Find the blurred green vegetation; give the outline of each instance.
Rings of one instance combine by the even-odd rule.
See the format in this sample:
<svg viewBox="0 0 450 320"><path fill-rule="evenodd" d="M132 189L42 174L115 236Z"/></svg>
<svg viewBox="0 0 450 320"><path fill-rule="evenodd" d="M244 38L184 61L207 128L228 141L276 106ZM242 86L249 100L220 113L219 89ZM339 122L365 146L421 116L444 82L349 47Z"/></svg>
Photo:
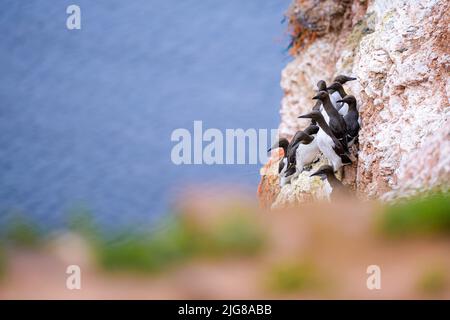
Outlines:
<svg viewBox="0 0 450 320"><path fill-rule="evenodd" d="M95 222L94 219L94 214L89 210L83 207L79 207L69 211L68 215L67 224L68 229L82 236L91 243L99 242L102 236L102 232Z"/></svg>
<svg viewBox="0 0 450 320"><path fill-rule="evenodd" d="M445 291L447 287L447 277L445 269L441 268L432 268L432 269L425 271L421 276L418 282L418 288L421 293L432 295L438 295Z"/></svg>
<svg viewBox="0 0 450 320"><path fill-rule="evenodd" d="M258 253L262 248L264 241L263 234L253 220L241 215L232 215L207 228L202 228L185 217L177 216L162 230L156 232L127 234L128 233L119 234L109 241L101 241L96 243L95 250L101 266L108 270L119 270L149 272L157 272L163 270L167 267L178 264L195 257L203 257L212 256L217 258L232 255L245 256Z"/></svg>
<svg viewBox="0 0 450 320"><path fill-rule="evenodd" d="M156 272L171 264L178 262L190 256L194 250L188 233L183 224L178 221L172 223L164 230L158 231L154 233L137 233L133 234L127 233L118 234L108 241L100 241L96 246L96 253L100 263L106 270L114 271L121 270L147 272Z"/></svg>
<svg viewBox="0 0 450 320"><path fill-rule="evenodd" d="M2 247L0 245L0 281L3 277L5 271L6 265L6 260L5 253Z"/></svg>
<svg viewBox="0 0 450 320"><path fill-rule="evenodd" d="M225 216L210 230L191 230L197 233L197 237L203 238L200 249L205 253L212 256L231 255L244 255L246 256L255 254L259 252L264 244L264 238L262 230L256 225L256 221L245 215L232 214L232 215Z"/></svg>
<svg viewBox="0 0 450 320"><path fill-rule="evenodd" d="M270 290L279 293L290 293L317 289L319 286L319 281L316 268L310 263L291 263L283 263L276 266L271 269L268 276L268 285Z"/></svg>
<svg viewBox="0 0 450 320"><path fill-rule="evenodd" d="M435 191L422 194L388 205L385 209L378 222L379 229L384 233L391 236L416 235L432 235L439 234L450 235L450 193L442 191Z"/></svg>
<svg viewBox="0 0 450 320"><path fill-rule="evenodd" d="M216 219L205 224L195 222L195 218L190 217L189 213L172 215L167 220L160 222L161 230L136 231L136 227L127 229L122 226L119 230L102 230L95 222L94 215L88 209L78 208L69 212L67 223L67 229L81 235L91 246L100 266L107 270L116 271L158 272L169 266L178 264L195 257L211 257L218 258L231 255L246 256L259 253L264 243L264 235L260 227L250 215L246 208L229 207L227 212ZM23 247L37 247L44 239L41 230L27 218L24 214L14 213L7 225L0 233L3 242L8 245Z"/></svg>
<svg viewBox="0 0 450 320"><path fill-rule="evenodd" d="M19 213L15 213L12 217L6 228L2 232L2 237L6 243L16 246L21 247L36 247L41 243L43 239L43 235L41 231L37 225L30 220L26 218L24 214Z"/></svg>

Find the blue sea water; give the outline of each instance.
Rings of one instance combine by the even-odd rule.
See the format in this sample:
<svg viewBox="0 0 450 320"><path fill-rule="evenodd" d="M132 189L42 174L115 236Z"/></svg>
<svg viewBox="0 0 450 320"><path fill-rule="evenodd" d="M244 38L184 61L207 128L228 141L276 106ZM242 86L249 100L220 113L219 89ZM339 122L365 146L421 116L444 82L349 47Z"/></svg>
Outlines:
<svg viewBox="0 0 450 320"><path fill-rule="evenodd" d="M178 127L192 130L193 120L202 120L204 128L276 128L279 121L278 111L282 93L279 84L281 70L287 62L285 28L281 21L290 1L224 0L132 0L78 0L64 1L42 0L2 0L0 4L0 75L0 223L14 210L19 210L40 224L51 227L61 225L73 208L86 207L104 224L146 224L169 211L171 203L185 186L197 183L235 183L256 191L259 165L174 165L170 159L172 131ZM81 30L67 30L66 25L66 7L75 3L81 7Z"/></svg>

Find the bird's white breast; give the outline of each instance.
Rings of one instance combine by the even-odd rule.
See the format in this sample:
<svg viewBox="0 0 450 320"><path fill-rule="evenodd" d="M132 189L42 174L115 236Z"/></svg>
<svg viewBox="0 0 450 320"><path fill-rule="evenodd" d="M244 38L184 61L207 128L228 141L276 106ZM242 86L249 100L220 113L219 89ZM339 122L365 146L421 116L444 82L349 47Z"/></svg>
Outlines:
<svg viewBox="0 0 450 320"><path fill-rule="evenodd" d="M342 99L341 94L340 96L339 92L336 91L334 92L330 95L329 94L330 100L332 104L335 109L338 109L337 104L337 100L338 100Z"/></svg>
<svg viewBox="0 0 450 320"><path fill-rule="evenodd" d="M302 164L302 168L305 165L309 164L315 160L319 152L319 149L317 143L317 138L315 137L313 141L309 144L300 144L297 149L296 152L296 157L297 163Z"/></svg>
<svg viewBox="0 0 450 320"><path fill-rule="evenodd" d="M344 116L348 113L348 109L349 107L347 103L343 103L345 104L340 108L342 109L339 109L339 113L343 116Z"/></svg>
<svg viewBox="0 0 450 320"><path fill-rule="evenodd" d="M333 166L334 170L338 170L342 165L342 163L341 159L336 153L333 148L335 147L335 145L331 137L326 134L321 128L318 133L316 138L317 140L317 144L319 149L328 160L331 165Z"/></svg>

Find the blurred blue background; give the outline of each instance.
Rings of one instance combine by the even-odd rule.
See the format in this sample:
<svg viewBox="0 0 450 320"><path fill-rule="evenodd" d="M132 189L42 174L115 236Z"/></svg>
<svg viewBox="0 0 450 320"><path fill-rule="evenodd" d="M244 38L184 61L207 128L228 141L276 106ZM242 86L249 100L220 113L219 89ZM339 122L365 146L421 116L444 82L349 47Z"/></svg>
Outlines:
<svg viewBox="0 0 450 320"><path fill-rule="evenodd" d="M33 0L1 0L0 25L2 32L0 44L1 83L0 88L0 208L3 222L12 211L21 211L40 224L51 227L63 224L68 213L79 207L88 208L103 224L147 224L168 211L172 202L186 186L199 182L211 184L223 183L240 184L256 193L259 165L174 166L170 159L172 130L180 127L192 130L193 120L203 120L203 128L277 128L279 120L278 111L282 94L279 84L281 70L287 62L285 27L281 22L290 1L192 0L179 1L171 0L79 0L73 1ZM66 6L77 3L81 8L82 29L70 31L66 27Z"/></svg>

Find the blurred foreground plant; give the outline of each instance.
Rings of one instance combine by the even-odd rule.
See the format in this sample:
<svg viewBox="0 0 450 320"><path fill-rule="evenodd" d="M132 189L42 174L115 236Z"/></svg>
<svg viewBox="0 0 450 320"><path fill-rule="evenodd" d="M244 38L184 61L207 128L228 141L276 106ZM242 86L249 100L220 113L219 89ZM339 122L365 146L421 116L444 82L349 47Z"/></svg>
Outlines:
<svg viewBox="0 0 450 320"><path fill-rule="evenodd" d="M316 268L311 264L307 263L284 263L273 267L268 276L268 281L269 289L275 292L282 293L289 293L309 290L316 289L319 285L319 281Z"/></svg>
<svg viewBox="0 0 450 320"><path fill-rule="evenodd" d="M42 234L38 226L26 218L25 215L19 214L14 214L10 222L4 231L5 234L3 236L7 242L15 246L24 247L35 247L41 243L42 239Z"/></svg>
<svg viewBox="0 0 450 320"><path fill-rule="evenodd" d="M419 195L388 205L380 218L378 225L383 232L391 236L435 234L439 234L450 235L450 192L436 191Z"/></svg>
<svg viewBox="0 0 450 320"><path fill-rule="evenodd" d="M5 254L2 247L0 245L0 280L3 276L5 271L6 266L6 259Z"/></svg>
<svg viewBox="0 0 450 320"><path fill-rule="evenodd" d="M150 272L156 272L168 267L195 257L201 257L210 256L217 257L233 255L243 255L256 254L262 248L264 237L262 232L251 218L241 215L230 215L207 227L202 227L183 216L178 216L163 230L151 233L125 234L118 235L111 241L100 241L96 246L96 252L101 266L108 270L120 270Z"/></svg>
<svg viewBox="0 0 450 320"><path fill-rule="evenodd" d="M423 293L430 295L436 295L440 294L446 290L447 286L447 274L445 268L435 268L437 267L431 269L424 272L419 279L418 284L418 289Z"/></svg>
<svg viewBox="0 0 450 320"><path fill-rule="evenodd" d="M172 264L190 256L194 250L189 240L189 233L179 221L173 223L166 229L155 233L119 234L110 241L101 241L96 247L96 252L101 266L108 270L122 270L147 272L158 271L170 264Z"/></svg>

